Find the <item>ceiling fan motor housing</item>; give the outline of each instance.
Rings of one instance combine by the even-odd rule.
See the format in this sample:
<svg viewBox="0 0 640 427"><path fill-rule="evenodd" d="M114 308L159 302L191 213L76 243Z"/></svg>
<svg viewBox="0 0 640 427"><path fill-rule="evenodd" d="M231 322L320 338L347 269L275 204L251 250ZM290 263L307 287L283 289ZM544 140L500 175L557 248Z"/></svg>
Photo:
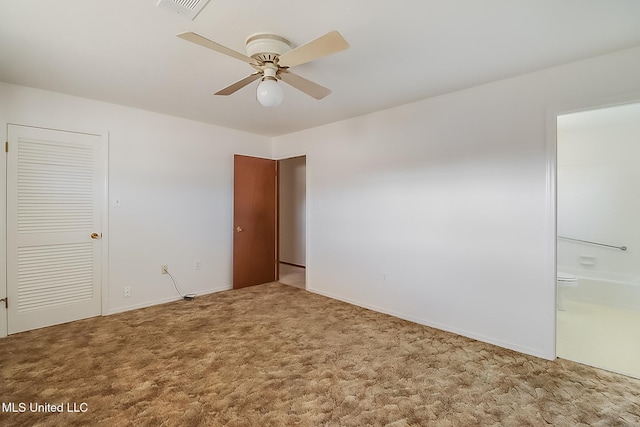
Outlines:
<svg viewBox="0 0 640 427"><path fill-rule="evenodd" d="M264 63L268 62L275 63L278 57L292 49L293 45L286 39L280 36L269 34L257 34L247 38L246 45L247 56L258 60Z"/></svg>

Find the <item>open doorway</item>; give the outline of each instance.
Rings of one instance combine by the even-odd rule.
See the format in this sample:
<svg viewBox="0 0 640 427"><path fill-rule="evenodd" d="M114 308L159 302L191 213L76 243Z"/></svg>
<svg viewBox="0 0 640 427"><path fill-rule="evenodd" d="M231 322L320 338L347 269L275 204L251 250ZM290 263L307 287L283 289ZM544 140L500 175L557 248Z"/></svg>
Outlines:
<svg viewBox="0 0 640 427"><path fill-rule="evenodd" d="M279 217L278 221L279 257L279 274L278 281L284 284L304 289L306 288L306 156L300 156L291 158L279 160L278 168L279 172Z"/></svg>
<svg viewBox="0 0 640 427"><path fill-rule="evenodd" d="M637 223L640 211L640 102L559 115L557 119L557 160L556 164L557 200L557 316L556 349L558 357L640 378L640 238L640 228Z"/></svg>
<svg viewBox="0 0 640 427"><path fill-rule="evenodd" d="M233 289L277 281L306 290L306 156L301 156L280 160L274 160L234 154L233 271Z"/></svg>

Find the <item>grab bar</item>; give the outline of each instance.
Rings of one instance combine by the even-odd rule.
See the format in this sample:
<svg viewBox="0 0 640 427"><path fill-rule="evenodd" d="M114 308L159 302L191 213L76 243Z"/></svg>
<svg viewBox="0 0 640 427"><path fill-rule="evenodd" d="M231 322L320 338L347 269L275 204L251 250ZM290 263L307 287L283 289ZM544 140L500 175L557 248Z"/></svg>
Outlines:
<svg viewBox="0 0 640 427"><path fill-rule="evenodd" d="M589 241L571 238L568 237L558 236L558 239L566 240L571 241L595 245L608 247L621 250L622 251L627 251L627 247L625 246L617 246L600 243Z"/></svg>

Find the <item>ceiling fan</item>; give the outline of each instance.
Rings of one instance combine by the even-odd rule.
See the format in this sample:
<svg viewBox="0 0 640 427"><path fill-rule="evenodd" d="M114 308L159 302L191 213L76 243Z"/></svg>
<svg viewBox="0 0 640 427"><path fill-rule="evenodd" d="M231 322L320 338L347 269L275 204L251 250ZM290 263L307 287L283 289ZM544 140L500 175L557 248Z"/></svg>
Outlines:
<svg viewBox="0 0 640 427"><path fill-rule="evenodd" d="M310 42L294 48L290 41L280 36L271 34L257 34L250 37L246 40L246 55L226 47L193 32L185 32L176 35L180 38L238 59L251 65L256 71L250 75L218 91L215 95L230 95L258 79L262 80L258 87L257 94L257 99L263 106L272 107L279 105L283 98L282 88L278 84L279 79L299 90L316 99L322 99L331 93L331 90L291 72L291 68L346 49L350 46L338 31L332 31Z"/></svg>

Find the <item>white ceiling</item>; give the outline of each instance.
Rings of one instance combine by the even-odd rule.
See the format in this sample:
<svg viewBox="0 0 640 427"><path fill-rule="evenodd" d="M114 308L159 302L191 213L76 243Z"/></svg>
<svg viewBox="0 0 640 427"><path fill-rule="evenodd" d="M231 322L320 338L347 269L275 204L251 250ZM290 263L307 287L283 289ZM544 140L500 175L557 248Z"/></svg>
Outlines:
<svg viewBox="0 0 640 427"><path fill-rule="evenodd" d="M159 112L268 136L285 134L460 89L630 47L640 45L640 0L320 0L212 0L193 22L156 6L157 0L0 0L0 81L45 89ZM214 92L250 74L254 69L242 62L174 37L178 32L193 31L243 53L245 39L254 33L268 32L278 34L299 45L333 30L338 30L352 46L347 50L295 68L294 72L333 90L332 94L320 102L286 85L283 104L271 109L260 106L255 99L256 82L229 97L212 96Z"/></svg>

